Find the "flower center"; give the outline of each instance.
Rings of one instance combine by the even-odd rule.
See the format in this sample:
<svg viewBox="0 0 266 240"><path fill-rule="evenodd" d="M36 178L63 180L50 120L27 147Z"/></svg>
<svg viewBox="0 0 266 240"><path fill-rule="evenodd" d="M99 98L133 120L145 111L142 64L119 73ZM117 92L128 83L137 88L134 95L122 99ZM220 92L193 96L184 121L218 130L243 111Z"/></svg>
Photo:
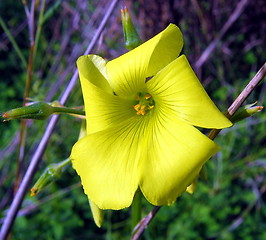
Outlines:
<svg viewBox="0 0 266 240"><path fill-rule="evenodd" d="M136 111L136 114L144 116L146 113L148 111L154 108L155 104L155 103L152 97L149 93L138 93L136 97L137 103L137 104L133 106Z"/></svg>

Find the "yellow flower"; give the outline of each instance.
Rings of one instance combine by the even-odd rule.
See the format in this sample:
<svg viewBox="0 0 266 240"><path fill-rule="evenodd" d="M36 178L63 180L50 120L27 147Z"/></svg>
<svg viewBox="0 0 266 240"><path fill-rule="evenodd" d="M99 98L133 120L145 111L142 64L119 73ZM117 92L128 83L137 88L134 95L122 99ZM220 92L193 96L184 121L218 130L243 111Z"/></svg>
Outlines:
<svg viewBox="0 0 266 240"><path fill-rule="evenodd" d="M219 146L209 139L193 126L208 128L224 128L232 125L230 121L221 113L210 99L194 73L184 55L178 57L183 45L182 34L177 26L170 24L165 30L133 50L107 63L100 57L95 55L81 56L77 62L84 100L87 124L87 136L77 142L72 149L71 158L75 169L80 176L84 190L90 200L102 209L121 209L131 205L135 192L139 188L148 201L154 205L168 205L174 202L179 195L184 192L197 176L203 164L219 150Z"/></svg>

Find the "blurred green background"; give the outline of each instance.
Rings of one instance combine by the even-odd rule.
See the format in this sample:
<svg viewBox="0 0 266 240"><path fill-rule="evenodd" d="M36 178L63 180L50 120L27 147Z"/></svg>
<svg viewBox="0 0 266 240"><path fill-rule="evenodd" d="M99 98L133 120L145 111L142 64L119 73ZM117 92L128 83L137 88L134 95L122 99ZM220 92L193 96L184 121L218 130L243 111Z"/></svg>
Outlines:
<svg viewBox="0 0 266 240"><path fill-rule="evenodd" d="M110 60L127 51L123 46L123 36L120 19L120 7L125 4L129 9L142 39L147 40L162 30L171 22L179 26L183 33L185 41L183 53L187 55L199 78L216 104L222 111L226 110L265 61L266 5L264 0L244 0L240 1L218 0L213 1L185 0L140 0L136 1L122 1L118 3L92 53L99 54ZM229 239L241 239L245 240L266 239L266 147L266 112L262 111L253 117L243 121L229 129L223 130L216 141L223 149L206 164L208 181L200 181L196 192L192 195L185 193L171 206L162 208L146 230L143 239L173 240L178 239ZM59 0L38 0L35 5L35 32L38 24L41 28L40 35L33 64L33 71L30 97L36 100L52 101L57 100L74 72L76 59L83 53L93 36L111 1ZM130 225L130 209L106 212L103 226L100 230L93 222L87 198L84 194L75 171L70 166L59 180L34 197L27 195L13 227L11 239L70 239L129 239L131 230ZM20 57L1 26L0 33L0 111L22 106L26 77L26 69L22 59L28 62L30 45L28 23L22 2L17 0L0 1L0 16L16 42L22 57ZM17 149L19 138L19 120L0 123L0 225L14 196L14 185L17 169ZM72 145L77 141L80 125L80 121L70 116L61 116L43 157L34 181L38 178L48 164L61 161L69 156ZM19 176L23 176L45 129L47 121L29 121L26 146L24 159L19 169ZM266 84L264 80L246 100L246 105L259 100L259 105L265 105ZM79 82L72 92L65 106L71 107L83 105ZM214 40L215 46L214 50L210 52L206 61L198 60ZM152 210L152 206L143 200L143 216ZM44 2L44 19L39 21L41 6Z"/></svg>

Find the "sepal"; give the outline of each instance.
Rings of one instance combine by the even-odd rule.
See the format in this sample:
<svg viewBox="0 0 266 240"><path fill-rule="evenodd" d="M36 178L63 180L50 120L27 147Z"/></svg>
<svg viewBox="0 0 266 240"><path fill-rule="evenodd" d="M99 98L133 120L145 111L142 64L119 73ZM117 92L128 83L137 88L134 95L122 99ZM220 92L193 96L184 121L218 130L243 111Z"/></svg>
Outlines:
<svg viewBox="0 0 266 240"><path fill-rule="evenodd" d="M261 106L255 106L257 103L257 101L252 104L247 105L240 109L231 117L230 116L230 120L234 123L238 122L246 118L250 117L259 112L265 107Z"/></svg>
<svg viewBox="0 0 266 240"><path fill-rule="evenodd" d="M122 7L121 9L121 13L122 23L124 34L125 47L129 50L131 50L135 48L141 44L142 42L137 32L129 14L127 7Z"/></svg>

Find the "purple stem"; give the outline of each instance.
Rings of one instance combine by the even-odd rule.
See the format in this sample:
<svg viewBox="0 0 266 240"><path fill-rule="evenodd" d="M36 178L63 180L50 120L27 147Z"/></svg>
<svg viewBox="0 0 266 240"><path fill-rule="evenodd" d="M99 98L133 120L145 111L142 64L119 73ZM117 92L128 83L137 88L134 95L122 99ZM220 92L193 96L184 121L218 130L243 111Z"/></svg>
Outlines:
<svg viewBox="0 0 266 240"><path fill-rule="evenodd" d="M33 156L29 166L17 192L6 216L3 223L0 234L0 240L5 240L7 237L10 231L18 212L32 179L38 166L47 144L50 137L57 122L59 115L54 115L51 119L41 140ZM88 47L84 53L86 56L92 49L100 35L112 12L117 4L118 0L112 0L112 1L94 36ZM60 104L64 105L68 98L72 90L76 83L78 77L78 73L77 69L76 69L67 87L63 93L60 99Z"/></svg>

